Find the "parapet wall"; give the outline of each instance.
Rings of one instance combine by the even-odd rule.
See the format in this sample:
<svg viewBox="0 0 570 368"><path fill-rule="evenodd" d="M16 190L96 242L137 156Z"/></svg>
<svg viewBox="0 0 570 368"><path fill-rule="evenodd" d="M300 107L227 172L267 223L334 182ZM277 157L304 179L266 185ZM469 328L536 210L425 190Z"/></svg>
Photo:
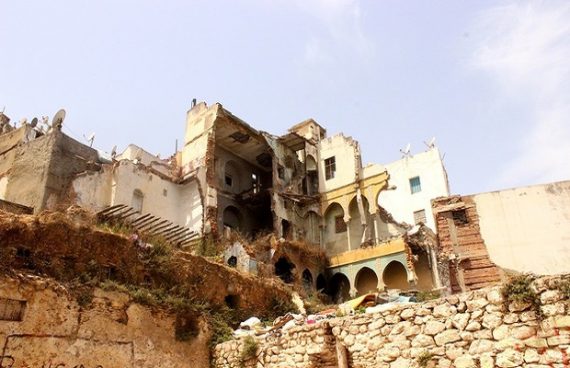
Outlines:
<svg viewBox="0 0 570 368"><path fill-rule="evenodd" d="M568 367L570 363L568 352L570 345L570 304L564 291L559 290L561 278L551 277L534 280L532 286L540 300L540 306L543 316L538 318L533 306L527 303L510 303L507 309L499 286L466 293L423 303L386 306L383 311L371 314L359 314L350 317L334 318L275 332L265 336L256 337L257 347L256 356L245 360L243 350L245 340L232 340L216 346L214 354L214 366L219 368L250 367L340 367L379 367L392 368L425 367L485 368L500 367L531 367L535 368Z"/></svg>

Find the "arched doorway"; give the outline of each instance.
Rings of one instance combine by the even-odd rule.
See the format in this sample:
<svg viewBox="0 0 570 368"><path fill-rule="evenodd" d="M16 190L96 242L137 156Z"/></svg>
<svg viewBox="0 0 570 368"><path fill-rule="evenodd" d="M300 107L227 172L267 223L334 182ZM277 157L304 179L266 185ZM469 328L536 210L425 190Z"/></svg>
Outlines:
<svg viewBox="0 0 570 368"><path fill-rule="evenodd" d="M344 220L344 211L341 205L335 202L330 204L325 212L325 235L324 233L325 240L325 244L327 248L327 252L331 255L337 254L348 250L347 226Z"/></svg>
<svg viewBox="0 0 570 368"><path fill-rule="evenodd" d="M398 289L405 290L409 288L409 285L407 279L407 271L403 264L397 261L392 261L385 267L382 278L385 285L387 289Z"/></svg>
<svg viewBox="0 0 570 368"><path fill-rule="evenodd" d="M341 303L350 299L350 284L349 280L347 276L341 273L336 273L331 279L329 283L329 289L327 293L332 299L336 303Z"/></svg>
<svg viewBox="0 0 570 368"><path fill-rule="evenodd" d="M291 262L285 257L280 257L275 264L275 275L282 279L286 283L290 283L294 282L294 277L293 270L295 269L295 265Z"/></svg>
<svg viewBox="0 0 570 368"><path fill-rule="evenodd" d="M304 287L306 291L311 291L313 287L313 277L309 269L305 269L302 274L302 278L303 286Z"/></svg>
<svg viewBox="0 0 570 368"><path fill-rule="evenodd" d="M371 269L367 267L363 267L357 274L355 280L355 286L359 295L363 295L369 293L377 291L378 283L378 278L375 272Z"/></svg>

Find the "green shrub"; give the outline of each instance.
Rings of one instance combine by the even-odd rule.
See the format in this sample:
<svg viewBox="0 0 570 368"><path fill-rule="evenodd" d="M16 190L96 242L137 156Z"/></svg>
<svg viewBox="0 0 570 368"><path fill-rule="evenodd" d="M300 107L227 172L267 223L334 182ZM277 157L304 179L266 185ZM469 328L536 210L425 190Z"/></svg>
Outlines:
<svg viewBox="0 0 570 368"><path fill-rule="evenodd" d="M243 346L241 354L241 359L242 363L251 359L255 357L257 353L258 345L257 341L251 336L247 336L243 341Z"/></svg>
<svg viewBox="0 0 570 368"><path fill-rule="evenodd" d="M541 308L540 296L532 289L532 283L535 279L534 275L524 274L511 277L501 290L504 302L504 306L508 311L509 304L513 303L519 303L530 304L538 319L542 319L543 315Z"/></svg>

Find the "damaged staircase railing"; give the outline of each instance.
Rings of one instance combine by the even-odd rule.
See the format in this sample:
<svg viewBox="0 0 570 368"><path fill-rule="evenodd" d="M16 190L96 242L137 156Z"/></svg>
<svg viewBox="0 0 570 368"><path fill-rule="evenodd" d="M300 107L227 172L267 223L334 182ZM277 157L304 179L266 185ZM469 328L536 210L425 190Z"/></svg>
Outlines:
<svg viewBox="0 0 570 368"><path fill-rule="evenodd" d="M143 215L133 208L126 205L119 204L105 208L97 213L97 217L99 221L105 221L121 223L139 231L139 232L148 234L152 236L158 236L175 246L182 247L190 243L200 236L198 233L187 228L175 224L170 221L148 213Z"/></svg>

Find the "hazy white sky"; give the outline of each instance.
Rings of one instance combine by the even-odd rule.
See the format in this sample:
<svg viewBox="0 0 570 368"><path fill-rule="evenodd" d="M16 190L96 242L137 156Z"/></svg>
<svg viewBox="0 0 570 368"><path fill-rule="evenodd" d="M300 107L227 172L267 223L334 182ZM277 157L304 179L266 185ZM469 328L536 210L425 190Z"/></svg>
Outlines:
<svg viewBox="0 0 570 368"><path fill-rule="evenodd" d="M95 146L108 151L116 144L121 149L131 142L163 157L173 153L176 139L182 140L186 113L192 98L219 103L260 130L280 135L297 122L312 117L327 128L329 135L342 131L360 141L365 162L386 163L400 158L399 149L411 142L413 153L426 149L422 142L435 136L444 155L453 193L464 194L570 178L570 1L375 1L353 0L111 1L61 0L39 1L0 1L0 48L0 105L13 120L53 114L62 106L68 111L64 131L79 140L95 131Z"/></svg>

